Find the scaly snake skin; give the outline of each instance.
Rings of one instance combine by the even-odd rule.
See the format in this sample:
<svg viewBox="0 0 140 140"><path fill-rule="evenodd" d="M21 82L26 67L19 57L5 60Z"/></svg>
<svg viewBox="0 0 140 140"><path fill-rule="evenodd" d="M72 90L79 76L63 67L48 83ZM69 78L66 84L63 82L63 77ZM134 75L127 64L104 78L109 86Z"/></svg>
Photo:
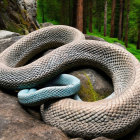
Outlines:
<svg viewBox="0 0 140 140"><path fill-rule="evenodd" d="M24 89L19 92L18 95L19 102L24 105L30 106L34 106L43 104L43 103L48 101L46 100L52 99L66 97L76 94L80 89L80 80L77 78L71 75L67 74L61 74L61 75L57 77L57 78L50 82L49 83L46 87L38 90L36 89Z"/></svg>
<svg viewBox="0 0 140 140"><path fill-rule="evenodd" d="M80 32L72 27L64 26L52 26L50 27L44 28L34 32L28 35L17 42L0 54L0 86L7 88L14 89L18 89L31 88L43 84L43 83L52 79L56 76L71 68L81 66L86 66L95 67L99 68L108 74L112 79L114 87L114 96L110 99L104 99L99 101L93 102L89 102L77 101L68 98L56 101L50 101L50 104L45 104L41 106L41 112L43 119L46 123L59 128L68 134L73 136L87 138L91 139L92 138L100 136L105 136L111 138L118 138L128 133L134 129L140 122L140 65L137 59L131 54L124 49L112 44L106 42L94 41L88 41L84 40L84 35ZM62 46L54 50L48 54L31 63L27 65L23 66L29 59L39 51L41 51L45 48L46 49L54 48L59 46L62 45Z"/></svg>

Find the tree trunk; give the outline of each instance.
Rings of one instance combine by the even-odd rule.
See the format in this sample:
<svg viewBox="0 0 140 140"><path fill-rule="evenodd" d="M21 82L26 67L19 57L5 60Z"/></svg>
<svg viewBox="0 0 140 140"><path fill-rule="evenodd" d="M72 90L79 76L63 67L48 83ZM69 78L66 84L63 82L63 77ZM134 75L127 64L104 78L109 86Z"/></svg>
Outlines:
<svg viewBox="0 0 140 140"><path fill-rule="evenodd" d="M120 10L119 23L119 28L118 39L121 40L122 36L122 21L123 23L122 19L122 16L123 12L122 14L123 10L123 0L120 0Z"/></svg>
<svg viewBox="0 0 140 140"><path fill-rule="evenodd" d="M83 15L83 33L86 34L87 30L87 25L88 11L88 0L84 0L84 4Z"/></svg>
<svg viewBox="0 0 140 140"><path fill-rule="evenodd" d="M112 7L111 20L111 28L110 37L114 37L114 33L115 27L114 28L115 16L115 10L116 4L116 0L113 0L112 3Z"/></svg>
<svg viewBox="0 0 140 140"><path fill-rule="evenodd" d="M63 0L61 2L61 8L62 6L61 11L61 17L60 21L61 25L65 25L67 23L66 20L67 16L66 18L67 13L65 12L67 11L66 6L66 2L67 1Z"/></svg>
<svg viewBox="0 0 140 140"><path fill-rule="evenodd" d="M77 15L76 24L76 28L80 30L82 33L83 31L83 0L78 0L77 3Z"/></svg>
<svg viewBox="0 0 140 140"><path fill-rule="evenodd" d="M89 7L89 32L91 32L92 34L93 30L92 26L92 22L93 12L92 14L93 6L93 2L94 1L90 0Z"/></svg>
<svg viewBox="0 0 140 140"><path fill-rule="evenodd" d="M104 36L108 35L107 34L107 0L105 0L104 11Z"/></svg>
<svg viewBox="0 0 140 140"><path fill-rule="evenodd" d="M128 0L127 3L127 12L126 19L125 32L125 46L128 47L128 31L129 27L128 29L129 23L129 13L130 1Z"/></svg>
<svg viewBox="0 0 140 140"><path fill-rule="evenodd" d="M1 14L0 15L0 29L5 29L6 27L3 21Z"/></svg>
<svg viewBox="0 0 140 140"><path fill-rule="evenodd" d="M121 24L122 28L121 33L122 39L123 41L123 35L124 37L123 33L124 35L124 20L125 18L124 17L125 13L124 15L125 11L125 0L123 0L123 4L122 15L122 26Z"/></svg>
<svg viewBox="0 0 140 140"><path fill-rule="evenodd" d="M68 5L69 9L69 23L68 21L69 25L70 27L71 25L71 19L72 21L71 14L72 16L71 11L72 13L71 8L71 0L69 0L68 4L69 6Z"/></svg>
<svg viewBox="0 0 140 140"><path fill-rule="evenodd" d="M73 4L72 17L72 27L76 27L76 25L77 19L76 21L77 17L77 13L76 15L77 11L77 0L75 3L75 0L73 0Z"/></svg>
<svg viewBox="0 0 140 140"><path fill-rule="evenodd" d="M138 34L138 38L137 45L137 49L140 49L140 26L139 24Z"/></svg>

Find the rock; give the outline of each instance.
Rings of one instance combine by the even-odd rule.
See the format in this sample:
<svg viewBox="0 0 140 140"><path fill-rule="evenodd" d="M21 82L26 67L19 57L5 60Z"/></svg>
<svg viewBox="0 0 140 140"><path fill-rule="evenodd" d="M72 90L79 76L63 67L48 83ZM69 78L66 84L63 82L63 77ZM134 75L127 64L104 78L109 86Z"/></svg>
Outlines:
<svg viewBox="0 0 140 140"><path fill-rule="evenodd" d="M34 24L35 22L35 25L39 28L40 27L39 24L36 19L37 15L36 11L37 7L37 1L35 0L18 0L22 9L26 9L27 11L27 16Z"/></svg>
<svg viewBox="0 0 140 140"><path fill-rule="evenodd" d="M12 37L19 36L21 34L17 33L4 30L0 30L0 39L3 39Z"/></svg>
<svg viewBox="0 0 140 140"><path fill-rule="evenodd" d="M115 139L111 139L104 137L99 137L91 140L113 140Z"/></svg>
<svg viewBox="0 0 140 140"><path fill-rule="evenodd" d="M3 140L68 140L67 136L60 130L54 127L49 126L45 124L40 120L39 121L40 117L39 108L32 108L31 110L37 114L37 116L36 118L29 113L29 109L20 105L17 100L17 97L14 96L13 92L8 91L8 95L6 91L1 91L0 89L0 139Z"/></svg>
<svg viewBox="0 0 140 140"><path fill-rule="evenodd" d="M105 41L103 38L97 37L90 35L85 34L85 38L88 40L96 40L101 41Z"/></svg>
<svg viewBox="0 0 140 140"><path fill-rule="evenodd" d="M85 140L82 138L72 138L74 139L69 139L72 140Z"/></svg>
<svg viewBox="0 0 140 140"><path fill-rule="evenodd" d="M43 27L53 26L53 24L49 22L45 22L47 23L41 23L40 26Z"/></svg>
<svg viewBox="0 0 140 140"><path fill-rule="evenodd" d="M24 36L15 36L8 38L4 39L0 39L0 53L6 49L7 48L18 40ZM1 34L0 33L0 35L1 35Z"/></svg>
<svg viewBox="0 0 140 140"><path fill-rule="evenodd" d="M37 21L36 20L36 1L34 0L30 1L32 0L3 0L5 1L0 1L0 7L3 7L1 8L0 9L0 29L8 30L13 32L17 32L21 34L28 34L28 33L33 31L39 28L39 25Z"/></svg>
<svg viewBox="0 0 140 140"><path fill-rule="evenodd" d="M21 35L17 33L4 30L1 30L0 33L0 53L3 51L18 40L24 36L21 36Z"/></svg>
<svg viewBox="0 0 140 140"><path fill-rule="evenodd" d="M106 97L112 93L113 92L113 88L112 83L108 76L106 76L106 74L99 70L95 69L80 69L82 70L77 70L69 74L71 74L75 76L80 79L81 83L81 88L79 92L78 93L81 99L85 101L95 101Z"/></svg>
<svg viewBox="0 0 140 140"><path fill-rule="evenodd" d="M124 137L119 139L120 140L140 140L140 126L138 126L134 131Z"/></svg>

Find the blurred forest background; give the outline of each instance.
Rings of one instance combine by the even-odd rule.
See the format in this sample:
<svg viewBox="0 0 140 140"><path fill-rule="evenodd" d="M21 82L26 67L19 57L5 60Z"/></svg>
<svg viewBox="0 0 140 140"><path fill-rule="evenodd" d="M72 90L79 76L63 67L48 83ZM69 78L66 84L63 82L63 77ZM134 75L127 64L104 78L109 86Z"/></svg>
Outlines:
<svg viewBox="0 0 140 140"><path fill-rule="evenodd" d="M140 61L140 0L37 0L37 19L39 23L50 22L56 25L60 24L72 26L77 28L86 34L92 35L103 38L110 43L117 42L121 43L121 44L126 46L127 50L134 54Z"/></svg>

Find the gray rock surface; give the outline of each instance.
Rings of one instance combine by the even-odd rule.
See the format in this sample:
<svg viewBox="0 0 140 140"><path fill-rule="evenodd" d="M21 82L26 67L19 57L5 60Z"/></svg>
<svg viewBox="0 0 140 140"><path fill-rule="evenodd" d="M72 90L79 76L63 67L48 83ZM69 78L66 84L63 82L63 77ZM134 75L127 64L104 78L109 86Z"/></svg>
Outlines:
<svg viewBox="0 0 140 140"><path fill-rule="evenodd" d="M104 137L99 137L91 140L113 140L115 139L111 139Z"/></svg>
<svg viewBox="0 0 140 140"><path fill-rule="evenodd" d="M74 139L69 139L72 140L85 140L81 138L72 138Z"/></svg>
<svg viewBox="0 0 140 140"><path fill-rule="evenodd" d="M40 117L39 108L34 108L28 109L30 108L23 107L18 103L17 99L14 95L13 92L8 91L1 91L0 89L0 140L68 140L68 137L60 130L54 127L49 126L43 123L40 119Z"/></svg>
<svg viewBox="0 0 140 140"><path fill-rule="evenodd" d="M0 30L0 39L3 39L12 37L19 36L21 34L17 33L4 30Z"/></svg>
<svg viewBox="0 0 140 140"><path fill-rule="evenodd" d="M45 22L47 23L41 23L40 26L43 27L53 26L53 24L49 22Z"/></svg>
<svg viewBox="0 0 140 140"><path fill-rule="evenodd" d="M82 69L74 71L69 74L71 74L79 78L81 82L81 88L79 92L78 93L81 99L85 101L95 101L106 97L112 93L113 92L113 88L111 80L106 74L101 71L96 69L92 69L86 68L87 69Z"/></svg>
<svg viewBox="0 0 140 140"><path fill-rule="evenodd" d="M7 30L20 33L21 34L28 34L28 33L33 31L39 28L39 25L37 21L36 20L36 5L37 1L35 0L4 0L6 1L1 0L0 3L0 7L3 7L1 8L0 9L0 29Z"/></svg>
<svg viewBox="0 0 140 140"><path fill-rule="evenodd" d="M101 41L105 41L103 38L97 37L90 35L85 34L85 38L88 40L96 40Z"/></svg>
<svg viewBox="0 0 140 140"><path fill-rule="evenodd" d="M36 24L39 28L39 24L36 19L37 13L36 14L37 5L37 1L35 0L18 0L20 5L21 9L26 9L27 11L27 16L30 20L31 21L34 23L35 23L35 26Z"/></svg>
<svg viewBox="0 0 140 140"><path fill-rule="evenodd" d="M20 34L8 31L2 30L0 32L0 53L3 51L18 40L24 36L22 36Z"/></svg>

